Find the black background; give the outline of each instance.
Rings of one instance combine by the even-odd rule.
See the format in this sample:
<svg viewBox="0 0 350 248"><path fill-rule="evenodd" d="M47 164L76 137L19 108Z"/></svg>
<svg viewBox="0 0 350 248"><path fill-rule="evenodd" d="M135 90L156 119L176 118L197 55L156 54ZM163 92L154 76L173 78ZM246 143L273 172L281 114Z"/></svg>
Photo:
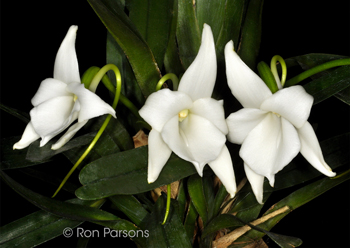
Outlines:
<svg viewBox="0 0 350 248"><path fill-rule="evenodd" d="M42 80L53 76L53 64L58 48L70 25L79 25L76 47L81 75L89 67L94 65L102 67L105 63L105 52L106 30L87 2L77 0L73 1L9 1L1 3L1 103L26 112L32 108L30 101ZM285 58L310 53L326 53L350 56L349 1L312 1L290 1L266 0L264 5L262 39L259 59L268 63L273 55L278 54ZM350 247L349 229L350 217L349 213L350 183L346 182L329 191L285 217L272 231L277 233L301 238L304 242L302 247ZM349 108L334 97L313 107L310 120L318 124L316 132L320 141L349 130ZM36 208L1 182L0 204L1 210L1 226L37 210ZM22 134L25 124L6 113L1 112L1 137L8 137ZM26 181L24 176L19 175L14 171L7 171L9 175L25 186L39 193L50 196L55 189L48 186L43 189L39 181ZM91 247L115 246L120 247L131 245L126 239L120 238L112 240L99 238L91 242ZM75 247L76 239L68 240L62 236L39 247ZM286 190L269 199L269 207L291 191ZM62 157L62 176L66 174L71 165ZM268 247L278 247L272 241L267 240ZM85 225L86 229L94 230L96 226ZM49 173L51 164L47 164L45 168ZM60 199L65 199L63 193Z"/></svg>

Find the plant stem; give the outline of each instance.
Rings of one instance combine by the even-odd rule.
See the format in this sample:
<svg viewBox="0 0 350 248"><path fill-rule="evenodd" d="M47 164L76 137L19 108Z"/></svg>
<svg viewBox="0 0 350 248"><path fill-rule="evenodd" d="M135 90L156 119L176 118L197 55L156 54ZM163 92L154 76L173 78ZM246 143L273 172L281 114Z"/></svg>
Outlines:
<svg viewBox="0 0 350 248"><path fill-rule="evenodd" d="M167 187L167 199L166 210L164 219L162 225L164 225L165 224L169 214L170 209L171 197L171 184L168 184Z"/></svg>
<svg viewBox="0 0 350 248"><path fill-rule="evenodd" d="M119 69L116 66L112 64L108 64L99 70L99 71L94 77L89 87L91 91L95 92L97 86L106 72L110 70L113 70L116 76L116 81L117 83L115 97L112 105L113 109L115 109L118 103L120 97L121 85L121 77ZM56 196L67 180L68 180L70 176L80 164L89 153L95 145L96 143L99 139L106 128L112 116L108 115L98 132L89 146L71 169L63 180L58 188L52 197L52 198Z"/></svg>
<svg viewBox="0 0 350 248"><path fill-rule="evenodd" d="M277 55L275 55L272 59L270 63L270 67L273 75L274 75L276 81L279 88L279 89L283 88L284 85L286 80L287 72L287 68L286 64L284 60L281 56ZM276 64L278 62L280 62L282 69L282 76L281 81L278 75Z"/></svg>
<svg viewBox="0 0 350 248"><path fill-rule="evenodd" d="M346 58L348 59L342 59L330 61L320 65L314 67L290 79L286 82L286 86L291 86L296 84L309 77L313 75L331 68L346 65L350 65L350 58Z"/></svg>
<svg viewBox="0 0 350 248"><path fill-rule="evenodd" d="M172 80L173 84L173 90L177 90L178 86L178 81L179 81L176 75L172 73L167 73L169 74L164 75L159 81L157 84L156 89L156 91L160 90L162 86L165 82L166 81L170 79Z"/></svg>

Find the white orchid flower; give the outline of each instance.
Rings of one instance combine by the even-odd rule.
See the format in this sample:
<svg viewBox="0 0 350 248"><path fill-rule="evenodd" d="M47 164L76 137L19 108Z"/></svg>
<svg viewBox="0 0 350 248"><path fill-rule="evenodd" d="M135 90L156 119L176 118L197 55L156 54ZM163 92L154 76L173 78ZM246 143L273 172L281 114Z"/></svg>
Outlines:
<svg viewBox="0 0 350 248"><path fill-rule="evenodd" d="M225 47L226 72L228 83L232 93L244 108L232 114L227 118L227 123L229 131L228 136L228 140L233 143L242 145L239 153L244 162L244 166L247 177L258 202L262 204L263 196L263 187L264 177L268 178L270 185L274 185L274 175L281 170L300 152L312 166L324 174L330 177L335 176L335 174L324 160L320 146L312 126L307 122L313 102L313 97L306 92L302 86L294 86L282 89L273 94L259 76L258 76L243 62L233 49L233 43L231 40Z"/></svg>
<svg viewBox="0 0 350 248"><path fill-rule="evenodd" d="M68 31L57 53L54 68L54 78L49 78L42 81L38 90L31 101L34 107L30 112L31 121L27 125L20 141L13 145L13 149L22 149L28 146L37 139L41 138L40 147L44 146L51 139L63 131L76 120L78 119L77 123L71 126L58 142L53 145L51 149L59 149L73 137L77 131L85 125L89 119L106 114L110 114L116 119L115 110L94 93L87 89L80 82L80 78L77 58L75 48L76 33L78 28L77 26L71 26Z"/></svg>
<svg viewBox="0 0 350 248"><path fill-rule="evenodd" d="M163 167L169 158L172 151L184 160L192 162L200 176L202 176L204 166L208 163L209 165L222 182L233 198L236 191L236 186L233 168L231 158L228 150L225 144L228 131L224 116L223 101L218 101L211 98L216 78L216 58L214 41L212 32L210 26L205 24L202 36L202 42L198 54L193 62L184 74L179 85L178 91L172 91L168 89L162 89L150 95L146 101L145 105L140 109L139 113L152 127L148 140L149 149L148 166L148 182L151 183L157 179Z"/></svg>

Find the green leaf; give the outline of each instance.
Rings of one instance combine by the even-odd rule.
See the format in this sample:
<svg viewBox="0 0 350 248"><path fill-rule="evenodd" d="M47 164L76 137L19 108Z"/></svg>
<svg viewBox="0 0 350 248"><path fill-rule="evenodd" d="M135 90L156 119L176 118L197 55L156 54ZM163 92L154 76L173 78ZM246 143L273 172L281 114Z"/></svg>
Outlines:
<svg viewBox="0 0 350 248"><path fill-rule="evenodd" d="M148 0L139 1L135 0L127 0L127 6L129 10L129 16L130 20L134 23L137 29L150 48L154 56L159 68L162 68L163 64L164 57L168 42L171 23L173 8L173 0L168 1Z"/></svg>
<svg viewBox="0 0 350 248"><path fill-rule="evenodd" d="M223 24L225 15L226 0L207 1L205 0L197 0L196 3L196 14L199 28L202 29L205 23L209 25L211 27L215 41L217 41L221 28Z"/></svg>
<svg viewBox="0 0 350 248"><path fill-rule="evenodd" d="M202 238L206 237L207 236L212 233L214 233L222 229L227 228L231 228L238 227L242 226L242 223L236 219L233 215L229 214L221 214L209 222L207 226L203 229L202 234Z"/></svg>
<svg viewBox="0 0 350 248"><path fill-rule="evenodd" d="M284 248L292 248L300 246L302 244L302 240L298 238L277 234L270 232L266 232L267 235L276 243L281 247Z"/></svg>
<svg viewBox="0 0 350 248"><path fill-rule="evenodd" d="M119 69L121 74L122 80L122 87L121 91L127 98L132 100L134 104L143 105L145 101L145 99L143 95L140 87L136 79L130 64L125 55L124 52L113 37L108 31L107 33L106 56L106 60L107 64L111 63L116 65ZM116 81L114 73L110 70L107 74L115 87Z"/></svg>
<svg viewBox="0 0 350 248"><path fill-rule="evenodd" d="M221 206L226 197L227 197L228 193L226 190L225 186L222 184L221 184L219 189L215 197L215 199L213 205L213 216L216 216L219 212Z"/></svg>
<svg viewBox="0 0 350 248"><path fill-rule="evenodd" d="M191 200L202 220L203 220L204 226L207 224L208 220L208 203L205 197L205 193L204 192L202 178L198 175L196 174L191 176L188 180L187 185L189 194L191 198Z"/></svg>
<svg viewBox="0 0 350 248"><path fill-rule="evenodd" d="M90 207L86 207L66 202L63 202L43 196L30 190L19 184L8 176L2 171L0 171L2 177L7 184L19 194L33 204L42 209L49 212L54 214L60 216L70 219L84 221L90 221L113 220L118 220L119 218L109 213L100 211Z"/></svg>
<svg viewBox="0 0 350 248"><path fill-rule="evenodd" d="M130 195L117 195L115 196L109 197L109 198L115 206L127 216L129 217L131 221L135 223L137 225L139 225L144 218L145 218L148 213L143 207L141 204L134 196Z"/></svg>
<svg viewBox="0 0 350 248"><path fill-rule="evenodd" d="M208 208L208 220L210 220L213 216L214 206L215 194L213 174L210 170L206 170L208 171L204 171L202 179L204 193ZM208 172L210 173L205 173Z"/></svg>
<svg viewBox="0 0 350 248"><path fill-rule="evenodd" d="M76 191L76 195L82 199L98 199L119 194L136 194L148 191L158 187L162 186L196 173L195 169L191 163L183 160L172 154L172 155L163 169L159 177L154 183L148 184L147 181L148 154L148 146L144 146L142 147L123 152L118 153L103 157L85 166L80 173L80 181L84 186L80 188Z"/></svg>
<svg viewBox="0 0 350 248"><path fill-rule="evenodd" d="M134 147L132 139L124 126L120 121L120 120L113 118L111 118L109 123L103 134L108 134L115 144L118 147L116 151L133 149L132 148ZM106 117L107 116L101 116L95 120L88 123L87 122L86 128L90 129L88 130L98 131L101 127ZM97 146L99 143L103 143L103 141L98 141Z"/></svg>
<svg viewBox="0 0 350 248"><path fill-rule="evenodd" d="M265 193L290 187L303 183L307 181L316 178L322 174L315 169L302 157L297 157L287 166L280 172L276 176L276 183L272 189L267 181L264 183ZM326 162L333 170L343 165L347 164L349 160L348 156L350 135L349 132L341 135L333 137L324 141L320 142L321 150L323 151L323 155Z"/></svg>
<svg viewBox="0 0 350 248"><path fill-rule="evenodd" d="M345 88L347 89L342 90L334 95L335 96L340 100L349 105L350 105L350 87Z"/></svg>
<svg viewBox="0 0 350 248"><path fill-rule="evenodd" d="M161 197L159 197L151 213L145 219L140 226L144 230L149 230L149 236L147 239L147 247L171 247L175 248L180 247L192 247L183 225L178 214L176 207L176 201L172 200L168 218L166 223L163 225L161 224L164 218L165 211L166 205L166 200L163 194Z"/></svg>
<svg viewBox="0 0 350 248"><path fill-rule="evenodd" d="M29 176L34 178L37 182L41 181L55 186L56 187L58 187L62 181L62 178L54 176L44 172L30 168L23 168L19 170L19 171ZM78 186L70 182L66 182L64 186L63 184L62 190L64 190L74 195L75 194L75 190L79 187Z"/></svg>
<svg viewBox="0 0 350 248"><path fill-rule="evenodd" d="M291 194L277 203L272 206L268 211L264 213L264 217L276 211L280 213L257 226L263 229L268 231L278 223L281 219L294 210L299 207L303 205L334 187L345 181L350 179L350 172L342 176L333 178L324 178L308 185L300 189L295 191ZM250 230L249 232L235 241L237 243L247 242L251 242L252 239L257 240L261 238L265 234L254 230Z"/></svg>
<svg viewBox="0 0 350 248"><path fill-rule="evenodd" d="M30 117L29 114L26 113L13 108L7 106L1 103L0 104L0 109L16 117L25 123L28 123L30 121Z"/></svg>
<svg viewBox="0 0 350 248"><path fill-rule="evenodd" d="M233 205L232 209L228 212L233 214L242 220L246 222L249 222L255 220L258 216L262 207L265 205L261 204L260 204L256 201L256 197L252 191L249 183L247 183L237 196L237 198ZM270 193L268 193L264 192L264 198L265 202L268 197L269 197ZM248 189L250 190L245 190Z"/></svg>
<svg viewBox="0 0 350 248"><path fill-rule="evenodd" d="M178 8L178 0L174 0L173 15L172 19L168 45L166 51L164 61L164 65L167 73L173 73L179 77L181 75L180 74L184 73L184 69L182 65L180 60L179 55L177 44L176 33L177 28Z"/></svg>
<svg viewBox="0 0 350 248"><path fill-rule="evenodd" d="M250 0L249 3L246 16L243 24L241 38L238 53L242 60L253 70L255 70L256 64L256 59L259 53L261 38L261 26L262 14L263 0Z"/></svg>
<svg viewBox="0 0 350 248"><path fill-rule="evenodd" d="M83 146L88 144L92 141L96 134L96 132L92 132L73 139L66 144L64 146L57 150L53 150L52 151L51 146L58 140L50 141L45 145L46 146L40 147L39 142L40 144L39 140L34 142L29 146L26 158L27 159L33 162L47 161L49 159L53 156L69 150L74 148Z"/></svg>
<svg viewBox="0 0 350 248"><path fill-rule="evenodd" d="M111 34L107 30L106 51L106 63L109 64L113 64L117 66L120 72L122 81L122 86L121 93L125 95L125 83L126 85L125 79L124 64L126 60L125 54ZM110 80L115 87L116 85L116 79L115 75L113 71L108 71L107 74Z"/></svg>
<svg viewBox="0 0 350 248"><path fill-rule="evenodd" d="M187 69L193 61L197 55L201 42L201 31L203 27L199 27L197 19L195 13L195 11L192 0L178 0L178 16L177 31L176 31L179 50L180 59L182 62L185 69Z"/></svg>
<svg viewBox="0 0 350 248"><path fill-rule="evenodd" d="M182 221L184 221L184 218L186 209L187 201L187 197L184 184L184 180L181 180L180 182L178 194L176 199L178 203L179 215L180 216Z"/></svg>
<svg viewBox="0 0 350 248"><path fill-rule="evenodd" d="M332 54L311 53L307 54L290 58L286 59L285 61L288 66L289 67L297 65L301 66L303 70L307 70L321 64L325 63L329 61L340 59L347 58L347 56L336 55ZM322 76L325 73L321 73Z"/></svg>
<svg viewBox="0 0 350 248"><path fill-rule="evenodd" d="M21 139L21 136L17 136L13 137L5 138L1 139L1 162L0 164L1 170L11 169L22 168L31 166L43 163L48 162L48 160L43 160L34 162L32 161L27 160L26 157L28 149L13 150L13 145Z"/></svg>
<svg viewBox="0 0 350 248"><path fill-rule="evenodd" d="M188 208L184 223L184 225L187 235L188 236L191 243L193 243L194 237L195 237L194 233L196 225L195 224L197 219L198 213L195 208L192 201L190 204Z"/></svg>
<svg viewBox="0 0 350 248"><path fill-rule="evenodd" d="M96 13L122 49L125 53L133 70L138 83L144 96L147 97L154 92L157 83L161 76L160 71L157 65L154 57L149 47L128 17L119 6L115 4L110 0L90 0L88 1Z"/></svg>
<svg viewBox="0 0 350 248"><path fill-rule="evenodd" d="M0 228L0 240L1 247L32 247L38 245L54 238L62 234L65 228L74 228L84 222L81 221L71 220L62 218L42 210L40 210L8 224ZM73 199L68 201L69 203L92 207L97 201L83 201L79 199ZM94 206L99 208L101 204Z"/></svg>
<svg viewBox="0 0 350 248"><path fill-rule="evenodd" d="M137 229L132 223L122 219L110 213L96 209L91 207L79 205L67 202L63 202L46 197L32 191L19 184L8 176L4 172L0 170L1 176L7 184L19 194L27 200L36 206L46 211L64 218L73 220L82 221L88 221L117 230L130 230L137 231ZM135 242L142 243L142 238L135 237ZM105 201L101 200L96 203Z"/></svg>
<svg viewBox="0 0 350 248"><path fill-rule="evenodd" d="M224 17L223 23L216 43L216 50L219 64L224 65L224 47L231 39L234 43L234 47L237 51L238 46L239 36L241 28L246 1L238 0L232 0L230 1L226 1L225 11L223 15Z"/></svg>
<svg viewBox="0 0 350 248"><path fill-rule="evenodd" d="M314 97L314 105L326 99L347 88L350 86L350 66L343 66L329 73L322 77L312 81L304 86L305 90Z"/></svg>

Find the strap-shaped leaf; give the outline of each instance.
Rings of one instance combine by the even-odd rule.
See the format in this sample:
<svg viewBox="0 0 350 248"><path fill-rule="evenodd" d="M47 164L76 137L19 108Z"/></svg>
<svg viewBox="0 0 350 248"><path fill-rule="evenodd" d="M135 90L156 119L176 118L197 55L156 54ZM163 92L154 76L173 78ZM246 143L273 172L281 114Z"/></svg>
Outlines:
<svg viewBox="0 0 350 248"><path fill-rule="evenodd" d="M177 43L176 35L178 14L178 0L174 0L173 15L172 19L168 45L166 51L164 61L164 66L168 74L169 73L175 73L173 74L180 76L184 71L184 69L181 63L178 50Z"/></svg>
<svg viewBox="0 0 350 248"><path fill-rule="evenodd" d="M147 44L138 32L133 24L121 8L110 0L89 0L90 4L96 13L125 53L133 69L136 78L144 96L147 97L154 91L157 83L161 76L160 72L152 52Z"/></svg>
<svg viewBox="0 0 350 248"><path fill-rule="evenodd" d="M84 186L80 188L76 191L76 195L82 199L98 199L119 194L136 194L148 191L181 179L188 176L196 173L194 166L189 162L183 160L173 154L172 155L164 167L158 178L154 183L148 184L147 179L148 157L148 146L144 146L142 147L123 152L118 153L103 157L85 166L80 173L80 181Z"/></svg>
<svg viewBox="0 0 350 248"><path fill-rule="evenodd" d="M196 6L196 14L198 22L198 26L202 29L205 22L207 24L211 27L213 34L214 40L217 41L221 28L223 24L225 15L224 14L226 6L226 0L207 1L205 0L198 0L195 2Z"/></svg>
<svg viewBox="0 0 350 248"><path fill-rule="evenodd" d="M25 123L28 123L30 121L30 117L29 114L26 113L21 111L7 106L1 103L0 104L0 109L18 118Z"/></svg>
<svg viewBox="0 0 350 248"><path fill-rule="evenodd" d="M177 32L176 30L180 58L182 62L185 69L187 69L193 61L197 55L201 42L201 29L204 27L199 27L195 12L195 8L194 8L192 0L178 0L178 13Z"/></svg>
<svg viewBox="0 0 350 248"><path fill-rule="evenodd" d="M188 247L192 247L183 225L178 214L176 201L172 199L168 217L167 221L163 226L162 223L164 217L166 205L166 199L163 194L161 197L159 197L151 212L144 220L141 225L141 229L149 231L149 236L147 239L146 247L181 247L185 248Z"/></svg>
<svg viewBox="0 0 350 248"><path fill-rule="evenodd" d="M202 219L205 226L206 225L208 221L208 203L205 197L205 196L202 179L198 174L191 176L188 180L187 185L189 194L191 198L191 200L199 215Z"/></svg>
<svg viewBox="0 0 350 248"><path fill-rule="evenodd" d="M223 24L222 24L220 32L216 42L216 49L218 60L219 66L221 63L224 67L224 47L231 39L234 43L234 48L237 49L238 47L239 36L241 28L244 13L245 1L239 0L232 0L230 1L226 1Z"/></svg>
<svg viewBox="0 0 350 248"><path fill-rule="evenodd" d="M129 222L118 217L108 212L100 210L87 206L80 205L67 202L63 202L46 197L32 191L21 185L8 176L7 174L0 170L0 173L3 180L20 195L33 204L41 209L58 216L63 217L67 219L79 221L88 221L117 230L137 231L138 229L133 223ZM142 243L143 237L135 237L134 241L137 243Z"/></svg>
<svg viewBox="0 0 350 248"><path fill-rule="evenodd" d="M261 38L261 27L263 0L250 0L249 3L246 16L243 24L241 38L238 53L242 60L253 70L255 70L256 64L256 59L259 53Z"/></svg>
<svg viewBox="0 0 350 248"><path fill-rule="evenodd" d="M45 146L41 147L40 148L39 141L34 142L29 146L28 151L26 157L27 160L34 162L46 161L55 155L62 153L71 149L87 145L91 142L96 134L96 132L92 132L90 133L89 133L73 139L58 150L52 150L51 147L57 140L56 138L54 141L49 141Z"/></svg>
<svg viewBox="0 0 350 248"><path fill-rule="evenodd" d="M135 25L137 29L141 35L147 43L151 50L154 56L159 68L162 68L164 57L168 42L171 22L173 9L173 0L166 1L150 0L145 0L141 1L135 0L130 0L126 2L126 4L129 10L129 15L130 19Z"/></svg>
<svg viewBox="0 0 350 248"><path fill-rule="evenodd" d="M300 189L295 191L291 194L277 203L265 213L263 217L270 214L271 218L269 218L258 226L267 231L276 225L281 219L294 210L299 207L300 207L313 199L345 181L350 179L350 172L344 175L336 178L324 178L308 185ZM257 240L266 234L255 230L250 230L243 236L237 239L234 243L241 244L248 244L252 242L252 240ZM290 244L290 240L287 238L286 243L281 247L291 247L287 245ZM277 242L283 242L283 238L277 237ZM275 217L273 214L274 212L280 212Z"/></svg>
<svg viewBox="0 0 350 248"><path fill-rule="evenodd" d="M121 74L122 82L122 86L121 93L129 99L134 99L134 104L141 105L146 101L141 91L139 84L138 84L132 69L126 57L124 52L113 37L109 32L107 32L106 53L106 64L115 64L119 69ZM115 75L113 71L108 71L107 74L110 80L115 87L116 81Z"/></svg>
<svg viewBox="0 0 350 248"><path fill-rule="evenodd" d="M335 95L338 99L349 105L350 105L350 87L345 88L347 89L342 90L336 94Z"/></svg>
<svg viewBox="0 0 350 248"><path fill-rule="evenodd" d="M62 218L42 210L40 210L8 224L0 228L0 240L1 247L32 247L38 245L54 238L62 234L65 228L73 228L84 222L80 221L72 220ZM73 199L66 202L80 205L89 206L93 206L97 201L83 201L79 199ZM95 207L99 208L102 204L99 204Z"/></svg>
<svg viewBox="0 0 350 248"><path fill-rule="evenodd" d="M314 105L326 99L347 88L350 86L350 66L343 66L329 73L324 76L312 81L304 86L305 90L314 97Z"/></svg>
<svg viewBox="0 0 350 248"><path fill-rule="evenodd" d="M184 225L187 235L188 236L191 243L193 243L195 235L194 234L195 229L196 225L195 224L197 219L198 213L195 208L192 202L190 202L186 215L184 223Z"/></svg>
<svg viewBox="0 0 350 248"><path fill-rule="evenodd" d="M301 66L303 70L307 70L318 65L334 60L347 58L347 56L337 55L331 54L313 53L309 53L311 54L307 54L289 58L285 60L287 67L291 67L293 66L300 65ZM325 73L321 73L322 76ZM314 75L317 76L318 74Z"/></svg>
<svg viewBox="0 0 350 248"><path fill-rule="evenodd" d="M312 179L316 178L322 174L316 170L302 157L297 157L287 166L280 172L276 176L276 183L272 189L267 181L264 184L265 191L271 191L278 190L294 186ZM320 144L325 160L329 166L333 169L337 168L348 163L349 159L348 155L350 134L346 133L320 142Z"/></svg>
<svg viewBox="0 0 350 248"><path fill-rule="evenodd" d="M131 195L117 195L115 196L109 197L109 198L116 207L126 215L137 225L139 225L143 219L147 216L148 213L138 200L133 196Z"/></svg>
<svg viewBox="0 0 350 248"><path fill-rule="evenodd" d="M34 165L44 163L49 161L47 160L42 160L34 162L32 161L26 160L26 157L28 149L17 150L13 150L13 145L21 139L21 136L17 136L13 137L5 138L1 139L1 151L0 149L1 157L1 161L0 166L1 170L20 168L28 167Z"/></svg>

